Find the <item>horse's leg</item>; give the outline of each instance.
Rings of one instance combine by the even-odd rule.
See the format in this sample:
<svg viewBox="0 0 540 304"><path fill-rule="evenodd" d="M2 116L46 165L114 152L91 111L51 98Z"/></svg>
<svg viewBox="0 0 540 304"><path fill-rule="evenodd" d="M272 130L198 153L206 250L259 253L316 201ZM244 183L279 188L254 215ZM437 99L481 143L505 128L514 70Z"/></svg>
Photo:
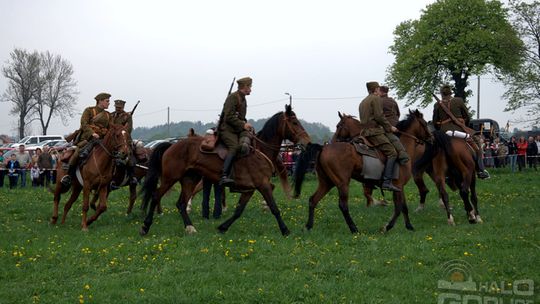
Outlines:
<svg viewBox="0 0 540 304"><path fill-rule="evenodd" d="M372 196L373 190L373 188L365 184L361 184L363 185L363 192L364 196L366 199L366 207L370 207L370 206L374 205L374 200Z"/></svg>
<svg viewBox="0 0 540 304"><path fill-rule="evenodd" d="M358 230L356 225L350 215L348 204L349 184L344 183L340 186L338 186L339 196L339 209L340 209L347 224L352 234L353 233L358 233ZM365 185L364 188L364 192L366 188L366 186Z"/></svg>
<svg viewBox="0 0 540 304"><path fill-rule="evenodd" d="M471 179L470 194L471 201L476 212L476 222L479 223L483 223L483 222L479 214L478 205L478 199L476 191L476 177L473 176L472 181Z"/></svg>
<svg viewBox="0 0 540 304"><path fill-rule="evenodd" d="M51 218L50 223L54 225L55 224L57 223L58 215L58 211L59 203L61 198L62 184L60 183L56 183L53 201L53 214Z"/></svg>
<svg viewBox="0 0 540 304"><path fill-rule="evenodd" d="M286 198L290 200L292 197L291 192L291 188L288 182L288 173L283 162L279 161L275 163L276 169L278 173L281 185L285 194Z"/></svg>
<svg viewBox="0 0 540 304"><path fill-rule="evenodd" d="M309 199L309 207L308 220L305 226L307 230L312 230L314 223L314 211L319 201L330 191L333 186L326 176L320 173L319 172L318 179L318 186L315 192Z"/></svg>
<svg viewBox="0 0 540 304"><path fill-rule="evenodd" d="M94 210L94 211L98 210L96 208L96 203L99 198L99 193L97 192L96 191L92 197L92 200L90 202L90 208Z"/></svg>
<svg viewBox="0 0 540 304"><path fill-rule="evenodd" d="M223 233L227 231L234 221L240 217L246 206L249 200L253 195L255 191L251 191L249 192L245 192L241 194L238 204L231 218L228 219L219 226L218 225L218 230Z"/></svg>
<svg viewBox="0 0 540 304"><path fill-rule="evenodd" d="M83 188L79 185L74 185L72 188L72 192L68 200L65 204L63 213L61 223L64 224L66 219L67 215L71 208L73 203L76 201L82 189Z"/></svg>
<svg viewBox="0 0 540 304"><path fill-rule="evenodd" d="M97 220L100 215L107 210L107 206L108 186L101 186L96 192L94 196L99 198L99 203L95 212L94 215L87 220L87 225L88 225L92 224L95 220Z"/></svg>
<svg viewBox="0 0 540 304"><path fill-rule="evenodd" d="M131 184L130 182L129 189L130 193L129 202L128 208L126 213L127 215L131 214L133 207L137 197L136 188L137 185L135 184Z"/></svg>
<svg viewBox="0 0 540 304"><path fill-rule="evenodd" d="M471 185L470 178L467 176L463 176L464 179L460 186L459 192L462 199L464 203L464 207L466 211L468 218L469 223L471 224L475 224L476 222L476 218L475 211L469 199L469 195L470 183Z"/></svg>
<svg viewBox="0 0 540 304"><path fill-rule="evenodd" d="M455 224L454 218L451 212L451 209L449 205L449 198L448 194L446 190L445 180L445 176L444 175L441 175L434 177L434 180L438 191L446 212L447 214L447 221L449 225L454 226Z"/></svg>
<svg viewBox="0 0 540 304"><path fill-rule="evenodd" d="M143 236L147 234L152 224L155 210L157 206L161 200L163 196L176 182L176 180L161 180L161 184L157 190L153 193L148 213L139 232L140 235Z"/></svg>
<svg viewBox="0 0 540 304"><path fill-rule="evenodd" d="M275 217L278 224L280 230L283 236L286 236L290 234L290 232L283 220L282 218L278 207L273 196L273 187L271 184L267 184L260 188L259 187L259 191L263 196L271 212L274 216Z"/></svg>
<svg viewBox="0 0 540 304"><path fill-rule="evenodd" d="M185 230L188 234L196 233L197 232L191 220L187 211L187 205L189 198L192 198L193 190L200 181L200 177L193 179L195 178L189 177L191 178L184 178L182 181L182 189L179 197L177 201L176 206L184 222Z"/></svg>
<svg viewBox="0 0 540 304"><path fill-rule="evenodd" d="M88 231L87 220L87 215L89 208L89 202L91 191L88 185L86 183L83 189L83 194L82 213L82 224L81 222L82 227L82 231Z"/></svg>
<svg viewBox="0 0 540 304"><path fill-rule="evenodd" d="M418 189L420 197L420 202L415 212L419 212L424 210L426 198L429 191L429 190L426 185L423 178L423 173L420 173L413 176L414 182L416 185Z"/></svg>
<svg viewBox="0 0 540 304"><path fill-rule="evenodd" d="M393 228L397 219L401 213L402 211L402 207L403 205L401 195L403 191L403 187L400 192L393 192L394 211L392 216L388 223L382 228L382 232L386 232Z"/></svg>
<svg viewBox="0 0 540 304"><path fill-rule="evenodd" d="M404 220L406 228L407 229L411 231L414 231L414 228L411 223L410 220L408 212L408 207L406 201L406 196L403 190L402 192L398 193L401 198L402 205L401 207L404 218Z"/></svg>

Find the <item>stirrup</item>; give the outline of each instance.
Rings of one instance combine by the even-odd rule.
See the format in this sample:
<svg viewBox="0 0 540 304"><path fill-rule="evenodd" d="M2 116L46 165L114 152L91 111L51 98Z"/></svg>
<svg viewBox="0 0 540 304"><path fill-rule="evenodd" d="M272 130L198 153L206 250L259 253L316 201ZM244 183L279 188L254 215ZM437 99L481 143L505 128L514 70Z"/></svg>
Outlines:
<svg viewBox="0 0 540 304"><path fill-rule="evenodd" d="M401 192L401 189L400 189L393 185L391 180L385 180L382 185L381 188L384 190L389 190L395 192Z"/></svg>
<svg viewBox="0 0 540 304"><path fill-rule="evenodd" d="M225 186L229 187L234 185L235 184L234 180L226 176L222 176L219 182L219 186Z"/></svg>
<svg viewBox="0 0 540 304"><path fill-rule="evenodd" d="M489 179L490 177L489 172L486 170L482 170L484 171L477 172L477 177L481 179Z"/></svg>

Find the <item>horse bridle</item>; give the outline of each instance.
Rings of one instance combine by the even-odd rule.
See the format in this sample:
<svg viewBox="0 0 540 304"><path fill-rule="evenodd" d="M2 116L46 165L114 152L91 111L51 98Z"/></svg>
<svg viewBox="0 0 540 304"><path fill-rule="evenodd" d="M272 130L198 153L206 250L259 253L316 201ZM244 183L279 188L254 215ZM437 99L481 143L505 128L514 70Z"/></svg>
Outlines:
<svg viewBox="0 0 540 304"><path fill-rule="evenodd" d="M120 147L124 145L129 146L125 138L124 133L122 133L122 142L117 144L113 147L113 151L112 153L107 149L103 143L103 142L101 139L98 143L103 149L108 156L116 160L122 160L117 150ZM125 130L122 130L122 132L125 132Z"/></svg>
<svg viewBox="0 0 540 304"><path fill-rule="evenodd" d="M296 116L294 115L289 116L285 113L283 113L285 117L283 119L284 123L281 132L284 136L285 132L287 126L289 129L293 134L293 138L299 139L301 135L308 135L306 131L302 129L302 132L295 132L293 128L291 126L291 122L288 120L291 118L296 118ZM253 133L249 133L251 138L252 138L263 146L274 151L278 151L281 149L281 145L275 145L267 143L260 139L255 135Z"/></svg>

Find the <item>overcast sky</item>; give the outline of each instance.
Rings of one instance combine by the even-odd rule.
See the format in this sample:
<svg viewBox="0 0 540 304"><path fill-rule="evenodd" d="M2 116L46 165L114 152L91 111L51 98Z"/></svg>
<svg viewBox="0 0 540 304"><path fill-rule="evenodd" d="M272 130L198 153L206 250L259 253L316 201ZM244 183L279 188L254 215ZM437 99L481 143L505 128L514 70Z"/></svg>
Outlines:
<svg viewBox="0 0 540 304"><path fill-rule="evenodd" d="M387 52L393 41L393 30L401 21L419 18L422 9L434 1L419 0L339 1L281 1L175 1L47 0L0 0L0 64L5 65L13 48L51 52L60 55L73 64L80 94L76 106L77 112L95 104L93 97L100 92L109 92L113 99L127 100L126 109L130 110L138 99L141 103L134 116L134 126L151 126L167 122L166 108L170 106L170 118L172 122L184 120L208 122L217 120L232 78L249 76L254 79L252 95L248 97L248 118L258 119L268 117L283 109L288 99L284 92L293 94L293 107L298 116L306 121L323 123L334 130L338 120L337 111L358 115L358 104L366 95L365 82L375 80L384 83L386 71L395 58ZM519 120L520 114L503 112L506 102L500 98L505 89L491 80L492 76L484 75L481 82L481 116L496 119L503 128L508 119ZM0 105L0 134L16 135L17 119L8 113L12 105L2 101ZM53 119L48 134L65 134L79 127L80 114L63 125L59 118ZM6 92L7 79L0 75L0 93ZM40 134L40 127L35 123L31 134ZM406 112L404 100L398 100L402 113ZM432 107L421 110L431 118ZM476 95L471 97L472 108L476 110ZM469 87L476 93L477 87L475 79ZM109 110L114 111L112 102Z"/></svg>

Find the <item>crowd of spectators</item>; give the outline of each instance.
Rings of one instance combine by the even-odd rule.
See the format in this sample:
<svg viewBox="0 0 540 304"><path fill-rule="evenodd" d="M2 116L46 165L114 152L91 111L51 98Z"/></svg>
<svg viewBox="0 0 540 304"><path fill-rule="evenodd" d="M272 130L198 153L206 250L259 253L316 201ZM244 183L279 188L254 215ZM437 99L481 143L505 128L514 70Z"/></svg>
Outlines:
<svg viewBox="0 0 540 304"><path fill-rule="evenodd" d="M484 155L484 163L486 167L493 167L497 168L509 166L512 172L522 171L527 168L537 170L537 168L540 156L540 135L536 136L537 137L529 136L527 140L524 136L520 136L518 140L514 135L507 143L501 143L499 139L495 138L493 142L485 140L483 145Z"/></svg>
<svg viewBox="0 0 540 304"><path fill-rule="evenodd" d="M19 187L23 188L27 186L27 182L29 177L33 187L43 187L55 182L56 174L54 169L58 158L58 152L54 149L50 149L46 146L42 149L38 148L32 151L26 150L24 145L20 145L17 150L8 152L4 151L0 151L0 187L4 187L6 176L10 189ZM4 156L8 154L10 156Z"/></svg>

